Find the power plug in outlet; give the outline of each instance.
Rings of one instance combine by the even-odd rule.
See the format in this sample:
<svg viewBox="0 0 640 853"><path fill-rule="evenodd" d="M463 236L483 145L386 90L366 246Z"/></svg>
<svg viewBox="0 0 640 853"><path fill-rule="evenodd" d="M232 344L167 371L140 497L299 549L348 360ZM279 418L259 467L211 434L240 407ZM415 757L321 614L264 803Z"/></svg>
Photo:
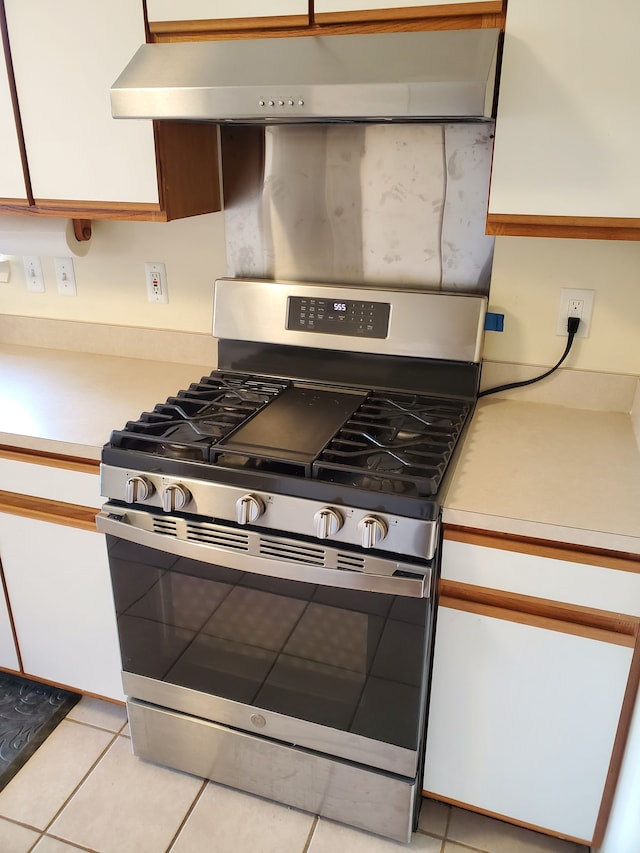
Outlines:
<svg viewBox="0 0 640 853"><path fill-rule="evenodd" d="M165 263L145 263L145 269L148 297L148 301L152 303L159 303L164 304L168 303L168 293Z"/></svg>
<svg viewBox="0 0 640 853"><path fill-rule="evenodd" d="M567 323L568 317L579 317L580 323L576 337L581 338L589 337L595 292L594 290L574 289L560 289L560 303L557 324L557 335L568 337Z"/></svg>

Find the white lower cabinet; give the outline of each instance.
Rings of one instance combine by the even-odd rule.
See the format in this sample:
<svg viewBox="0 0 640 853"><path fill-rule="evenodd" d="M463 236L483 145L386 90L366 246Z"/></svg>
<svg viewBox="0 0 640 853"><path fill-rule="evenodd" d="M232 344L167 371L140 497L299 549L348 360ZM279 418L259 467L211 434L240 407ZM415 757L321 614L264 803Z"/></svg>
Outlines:
<svg viewBox="0 0 640 853"><path fill-rule="evenodd" d="M4 590L0 587L0 668L15 670L19 670L19 664L7 602L4 594Z"/></svg>
<svg viewBox="0 0 640 853"><path fill-rule="evenodd" d="M109 698L123 699L120 677L120 660L105 541L101 534L65 525L0 512L0 556L25 674ZM0 609L0 649L4 648L2 633L3 616Z"/></svg>
<svg viewBox="0 0 640 853"><path fill-rule="evenodd" d="M631 639L614 633L497 608L473 608L465 601L460 606L441 606L438 615L424 785L424 789L431 794L558 834L590 841L594 834L633 655Z"/></svg>

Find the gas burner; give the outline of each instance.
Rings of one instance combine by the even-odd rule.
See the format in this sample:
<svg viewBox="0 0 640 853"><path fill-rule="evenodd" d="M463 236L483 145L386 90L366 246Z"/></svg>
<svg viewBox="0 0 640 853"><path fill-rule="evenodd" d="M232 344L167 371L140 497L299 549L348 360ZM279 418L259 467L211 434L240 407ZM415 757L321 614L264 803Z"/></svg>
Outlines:
<svg viewBox="0 0 640 853"><path fill-rule="evenodd" d="M286 380L272 380L259 377L228 374L215 372L156 406L152 412L143 413L137 421L127 423L123 430L112 432L111 439L113 446L133 450L137 450L172 459L209 461L211 446L216 444L291 384Z"/></svg>
<svg viewBox="0 0 640 853"><path fill-rule="evenodd" d="M359 487L386 492L430 496L436 493L457 438L468 415L469 407L465 402L443 400L413 395L381 396L375 392L369 396L324 450L314 468L315 476L321 480L358 482Z"/></svg>

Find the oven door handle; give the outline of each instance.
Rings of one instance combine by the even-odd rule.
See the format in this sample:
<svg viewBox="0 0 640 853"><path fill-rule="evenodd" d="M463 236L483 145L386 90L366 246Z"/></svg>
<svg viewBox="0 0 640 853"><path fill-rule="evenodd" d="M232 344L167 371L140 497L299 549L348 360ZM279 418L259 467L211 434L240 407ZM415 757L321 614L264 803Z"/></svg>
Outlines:
<svg viewBox="0 0 640 853"><path fill-rule="evenodd" d="M96 517L96 527L100 531L140 545L190 559L239 571L333 587L416 598L429 598L431 571L427 567L424 574L402 575L382 575L343 569L335 569L298 561L288 562L284 559L276 559L225 548L214 544L188 540L150 530L133 523L128 519L126 511L113 512L110 508L105 508ZM399 570L404 565L390 560Z"/></svg>

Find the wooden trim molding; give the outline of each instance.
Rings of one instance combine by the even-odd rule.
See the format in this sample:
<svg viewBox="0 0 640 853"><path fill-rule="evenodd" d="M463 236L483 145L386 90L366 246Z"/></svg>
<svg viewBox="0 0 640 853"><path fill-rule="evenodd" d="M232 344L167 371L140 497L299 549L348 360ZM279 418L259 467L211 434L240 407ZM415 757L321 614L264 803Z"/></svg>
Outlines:
<svg viewBox="0 0 640 853"><path fill-rule="evenodd" d="M228 37L242 38L267 34L271 31L288 32L296 35L296 30L308 27L309 19L307 15L293 15L291 16L262 16L258 17L190 20L163 21L149 22L149 35L151 42L188 41Z"/></svg>
<svg viewBox="0 0 640 853"><path fill-rule="evenodd" d="M640 617L606 611L513 593L505 592L455 581L439 580L439 605L449 608L556 631L608 642L634 648L640 631Z"/></svg>
<svg viewBox="0 0 640 853"><path fill-rule="evenodd" d="M22 122L11 52L11 48L8 31L4 0L0 0L0 34L7 72L9 91L11 100L24 180L26 197L25 202L29 205L33 204L33 196Z"/></svg>
<svg viewBox="0 0 640 853"><path fill-rule="evenodd" d="M589 565L640 573L640 555L609 551L567 543L561 543L487 531L461 527L456 525L444 524L444 540L456 541L491 548L505 550Z"/></svg>
<svg viewBox="0 0 640 853"><path fill-rule="evenodd" d="M87 219L147 221L154 221L163 222L167 221L167 215L161 208L159 204L146 204L111 202L103 202L84 200L77 201L46 199L36 199L33 206L16 206L10 202L5 204L0 199L0 213L18 215L80 219Z"/></svg>
<svg viewBox="0 0 640 853"><path fill-rule="evenodd" d="M95 520L98 510L83 506L55 501L8 492L0 491L0 512L90 531L96 531Z"/></svg>
<svg viewBox="0 0 640 853"><path fill-rule="evenodd" d="M49 467L60 468L77 472L92 474L98 474L100 469L100 462L96 460L70 457L33 450L24 450L0 445L0 459L7 459L24 463L37 464Z"/></svg>
<svg viewBox="0 0 640 853"><path fill-rule="evenodd" d="M507 214L488 213L485 233L496 236L512 236L615 240L636 241L640 240L640 218L604 217L554 216Z"/></svg>
<svg viewBox="0 0 640 853"><path fill-rule="evenodd" d="M374 22L391 22L422 21L425 29L496 28L504 28L505 18L505 3L501 0L486 0L486 2L470 3L458 3L439 5L427 5L380 9L365 9L353 11L318 12L314 13L314 22L319 25L364 24Z"/></svg>
<svg viewBox="0 0 640 853"><path fill-rule="evenodd" d="M623 701L619 723L614 743L600 808L596 822L592 844L593 848L599 848L603 842L626 745L640 682L640 638L638 638L636 645Z"/></svg>
<svg viewBox="0 0 640 853"><path fill-rule="evenodd" d="M503 814L483 809L477 806L458 800L439 795L423 788L422 796L469 811L493 818L509 824L531 830L552 837L557 837L567 842L572 842L589 847L591 842L586 839L551 832L548 828L518 820Z"/></svg>
<svg viewBox="0 0 640 853"><path fill-rule="evenodd" d="M0 560L0 581L1 589L5 604L8 616L16 654L19 671L23 672L23 663L14 616L9 595L1 559Z"/></svg>

